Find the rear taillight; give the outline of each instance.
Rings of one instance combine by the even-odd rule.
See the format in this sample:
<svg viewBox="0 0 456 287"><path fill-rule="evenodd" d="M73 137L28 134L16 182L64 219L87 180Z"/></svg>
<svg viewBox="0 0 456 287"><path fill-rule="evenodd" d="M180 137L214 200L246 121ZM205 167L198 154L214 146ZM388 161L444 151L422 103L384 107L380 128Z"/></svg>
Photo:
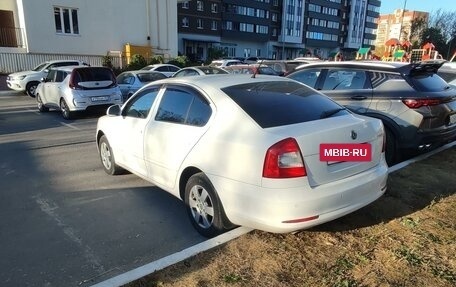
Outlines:
<svg viewBox="0 0 456 287"><path fill-rule="evenodd" d="M76 76L74 71L73 71L70 76L69 83L69 87L72 89L79 90L84 88L78 85L78 81L76 80Z"/></svg>
<svg viewBox="0 0 456 287"><path fill-rule="evenodd" d="M263 170L263 177L268 178L287 178L302 177L307 175L302 156L301 152L297 143L294 138L287 138L275 144L268 149L266 153Z"/></svg>
<svg viewBox="0 0 456 287"><path fill-rule="evenodd" d="M419 108L423 106L433 106L438 105L442 103L442 100L438 99L404 99L406 100L402 100L402 101L406 106L410 108L415 109Z"/></svg>

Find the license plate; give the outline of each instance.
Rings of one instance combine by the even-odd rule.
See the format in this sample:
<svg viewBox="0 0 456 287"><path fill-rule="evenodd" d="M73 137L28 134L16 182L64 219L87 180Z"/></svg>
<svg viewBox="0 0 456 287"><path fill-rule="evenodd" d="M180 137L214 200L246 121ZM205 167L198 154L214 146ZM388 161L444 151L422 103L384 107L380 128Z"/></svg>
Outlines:
<svg viewBox="0 0 456 287"><path fill-rule="evenodd" d="M456 122L456 114L452 114L451 116L450 114L450 124L455 124Z"/></svg>
<svg viewBox="0 0 456 287"><path fill-rule="evenodd" d="M98 101L106 101L110 98L107 96L103 96L99 97L92 97L91 99L93 102Z"/></svg>

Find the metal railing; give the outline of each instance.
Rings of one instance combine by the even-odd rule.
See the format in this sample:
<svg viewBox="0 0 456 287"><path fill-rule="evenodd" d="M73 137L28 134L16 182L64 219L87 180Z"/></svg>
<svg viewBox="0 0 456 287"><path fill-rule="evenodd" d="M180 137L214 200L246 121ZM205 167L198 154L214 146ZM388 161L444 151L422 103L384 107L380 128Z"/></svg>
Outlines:
<svg viewBox="0 0 456 287"><path fill-rule="evenodd" d="M22 28L18 28L0 27L0 47L24 48L25 46L24 42L23 41L23 30Z"/></svg>
<svg viewBox="0 0 456 287"><path fill-rule="evenodd" d="M56 54L34 53L0 53L0 73L11 73L21 71L30 70L42 63L46 61L55 60L78 60L83 61L88 64L92 66L102 66L103 62L104 56L98 55L87 55L65 54ZM117 68L120 67L125 66L125 59L118 57L112 57L111 60L112 66Z"/></svg>

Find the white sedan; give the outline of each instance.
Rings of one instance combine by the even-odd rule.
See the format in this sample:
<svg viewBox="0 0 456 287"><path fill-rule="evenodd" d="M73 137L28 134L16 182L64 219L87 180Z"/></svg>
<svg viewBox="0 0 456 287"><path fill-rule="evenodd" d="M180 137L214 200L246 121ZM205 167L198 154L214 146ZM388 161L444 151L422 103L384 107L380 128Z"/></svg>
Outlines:
<svg viewBox="0 0 456 287"><path fill-rule="evenodd" d="M125 169L147 180L184 201L193 226L204 236L211 237L237 225L245 226L271 232L283 233L308 228L341 217L373 202L386 191L387 167L384 156L384 132L382 122L376 119L355 115L319 92L290 79L263 75L215 75L177 78L161 80L148 84L137 92L122 106L116 105L109 108L106 115L98 120L96 138L100 157L105 171L109 174L119 174ZM369 145L369 160L324 160L319 149L324 145L350 144Z"/></svg>

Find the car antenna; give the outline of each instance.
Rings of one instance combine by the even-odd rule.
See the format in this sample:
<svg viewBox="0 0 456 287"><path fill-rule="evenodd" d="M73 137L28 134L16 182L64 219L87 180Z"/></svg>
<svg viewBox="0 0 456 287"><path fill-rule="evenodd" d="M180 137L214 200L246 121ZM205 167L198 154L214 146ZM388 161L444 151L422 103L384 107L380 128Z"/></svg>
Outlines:
<svg viewBox="0 0 456 287"><path fill-rule="evenodd" d="M257 69L255 70L251 78L256 78L256 74L257 75L262 64L264 60L263 58L258 65Z"/></svg>

